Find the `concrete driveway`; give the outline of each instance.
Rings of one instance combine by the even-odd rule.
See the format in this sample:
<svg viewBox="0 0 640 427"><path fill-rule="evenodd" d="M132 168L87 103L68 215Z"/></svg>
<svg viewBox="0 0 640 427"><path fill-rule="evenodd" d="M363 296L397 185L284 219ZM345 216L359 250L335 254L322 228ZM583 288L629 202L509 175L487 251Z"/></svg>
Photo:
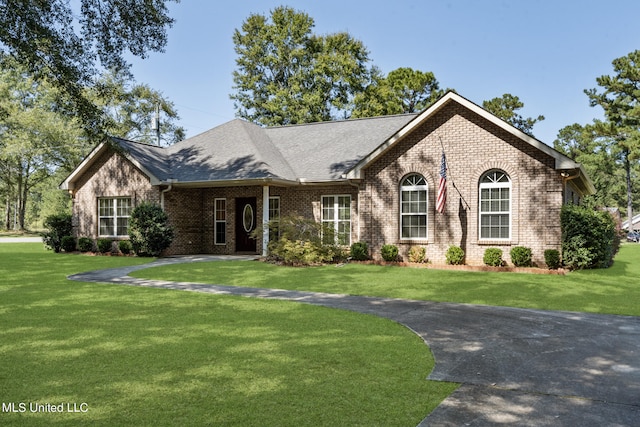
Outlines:
<svg viewBox="0 0 640 427"><path fill-rule="evenodd" d="M69 276L72 280L167 288L218 294L228 294L252 297L282 299L376 315L394 320L406 326L424 339L433 352L436 362L434 370L428 378L434 380L458 382L462 385L419 425L421 426L488 426L503 425L538 426L640 426L640 317L634 317L548 311L339 295L271 289L248 288L136 279L129 276L130 271L179 262L194 262L230 258L225 257L201 256L163 259L147 265L85 273Z"/></svg>

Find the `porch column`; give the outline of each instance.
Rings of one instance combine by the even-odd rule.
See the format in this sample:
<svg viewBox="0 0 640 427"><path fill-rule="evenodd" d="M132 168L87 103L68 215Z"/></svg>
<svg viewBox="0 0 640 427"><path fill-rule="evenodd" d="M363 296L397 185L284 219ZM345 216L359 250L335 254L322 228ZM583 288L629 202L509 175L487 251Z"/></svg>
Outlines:
<svg viewBox="0 0 640 427"><path fill-rule="evenodd" d="M267 246L269 242L269 229L268 225L269 221L269 195L270 193L268 184L263 187L263 198L262 223L263 227L262 244L262 256L267 256Z"/></svg>

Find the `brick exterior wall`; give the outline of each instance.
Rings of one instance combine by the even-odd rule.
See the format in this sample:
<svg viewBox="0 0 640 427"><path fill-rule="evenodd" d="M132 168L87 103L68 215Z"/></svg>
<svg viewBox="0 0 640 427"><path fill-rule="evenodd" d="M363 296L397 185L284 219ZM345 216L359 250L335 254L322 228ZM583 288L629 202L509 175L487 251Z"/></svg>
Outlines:
<svg viewBox="0 0 640 427"><path fill-rule="evenodd" d="M554 159L457 104L451 103L365 169L361 195L362 240L367 242L374 256L378 257L382 244L397 244L404 258L412 245L424 246L429 260L436 263L445 263L445 251L453 244L465 249L467 264L481 264L485 248L497 247L503 250L505 260L509 262L509 251L514 246L526 246L532 249L534 262L544 266L544 249L560 249L560 235L559 214L563 198L563 184L559 173L553 169ZM482 175L493 169L499 169L507 173L511 180L511 241L484 241L479 238L479 183ZM411 173L420 173L428 183L428 236L425 240L401 240L400 235L399 213L400 185L402 178ZM442 215L434 211L439 175L442 145L446 153L448 166L447 199L445 211Z"/></svg>
<svg viewBox="0 0 640 427"><path fill-rule="evenodd" d="M280 216L299 215L321 221L321 196L326 195L351 195L351 242L366 241L373 256L380 259L380 247L386 243L399 245L401 256L406 259L409 248L414 245L425 246L428 260L444 264L446 249L453 244L465 249L467 264L481 264L485 248L500 247L507 262L511 247L519 245L531 247L536 264L544 265L544 249L560 249L559 213L564 198L574 200L578 193L563 192L563 182L558 172L554 170L554 159L456 103L450 103L363 170L364 177L359 183L327 185L269 186L269 194L280 198ZM78 181L74 196L74 228L76 236L98 237L97 200L101 197L131 197L134 205L144 200L160 203L163 197L165 209L176 232L176 238L166 254L236 254L235 226L237 216L235 202L237 198L254 197L256 201L256 222L262 223L263 185L249 186L202 188L181 188L178 183L172 188L152 186L148 178L130 162L118 154L106 153L96 160L89 171ZM508 242L479 240L479 184L482 174L496 168L507 173L511 181L511 238ZM401 240L399 219L400 183L410 173L420 173L428 182L428 237L423 240ZM444 214L434 211L443 144L448 164L448 195ZM226 199L226 243L215 244L215 199ZM256 242L256 252L261 253L262 239L260 235Z"/></svg>
<svg viewBox="0 0 640 427"><path fill-rule="evenodd" d="M74 235L78 237L89 237L93 239L98 238L98 199L105 197L131 197L134 206L144 200L159 203L160 194L158 188L152 186L148 177L131 163L120 155L112 152L105 152L92 165L90 169L78 180L73 195L73 208L72 206Z"/></svg>

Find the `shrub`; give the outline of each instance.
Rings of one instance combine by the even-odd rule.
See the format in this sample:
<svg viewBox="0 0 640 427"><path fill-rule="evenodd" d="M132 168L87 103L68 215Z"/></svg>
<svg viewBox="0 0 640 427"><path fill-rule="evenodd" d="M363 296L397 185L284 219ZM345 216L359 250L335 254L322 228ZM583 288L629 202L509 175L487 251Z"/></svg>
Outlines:
<svg viewBox="0 0 640 427"><path fill-rule="evenodd" d="M94 246L93 240L87 237L80 237L78 240L78 249L82 252L91 252L93 249L93 244Z"/></svg>
<svg viewBox="0 0 640 427"><path fill-rule="evenodd" d="M458 246L450 246L446 252L445 256L446 258L446 263L450 265L460 265L464 264L464 258L465 254L463 249Z"/></svg>
<svg viewBox="0 0 640 427"><path fill-rule="evenodd" d="M58 214L54 215L51 215L46 218L43 226L49 230L43 234L43 241L46 247L53 250L57 253L62 249L62 241L63 237L72 235L72 218L70 214Z"/></svg>
<svg viewBox="0 0 640 427"><path fill-rule="evenodd" d="M350 250L350 256L353 260L360 261L367 260L369 257L368 247L367 243L363 242L356 242L351 245Z"/></svg>
<svg viewBox="0 0 640 427"><path fill-rule="evenodd" d="M560 252L557 250L553 249L549 249L544 251L544 256L545 262L548 268L551 269L557 269L559 268L561 264L560 259Z"/></svg>
<svg viewBox="0 0 640 427"><path fill-rule="evenodd" d="M517 267L532 267L532 253L531 249L526 247L520 246L516 246L511 249L510 254L511 262Z"/></svg>
<svg viewBox="0 0 640 427"><path fill-rule="evenodd" d="M140 256L158 256L164 250L169 247L173 240L174 236L174 231L168 222L168 216L159 205L151 203L143 202L132 210L129 222L129 234L132 247L135 253Z"/></svg>
<svg viewBox="0 0 640 427"><path fill-rule="evenodd" d="M102 238L97 240L97 247L99 252L104 254L105 253L109 253L112 251L113 247L113 240L109 239Z"/></svg>
<svg viewBox="0 0 640 427"><path fill-rule="evenodd" d="M72 236L64 236L61 240L61 248L66 252L72 252L76 250L76 239Z"/></svg>
<svg viewBox="0 0 640 427"><path fill-rule="evenodd" d="M415 263L421 263L425 262L426 258L426 250L424 247L420 246L412 246L409 250L408 255L409 261Z"/></svg>
<svg viewBox="0 0 640 427"><path fill-rule="evenodd" d="M504 262L502 258L503 252L500 248L487 248L484 253L483 260L484 264L488 266L499 267L504 265Z"/></svg>
<svg viewBox="0 0 640 427"><path fill-rule="evenodd" d="M382 246L381 251L381 255L384 261L392 262L397 261L398 257L398 247L394 245L390 244L386 244Z"/></svg>
<svg viewBox="0 0 640 427"><path fill-rule="evenodd" d="M289 216L279 218L278 227L280 238L269 241L268 250L270 258L275 261L290 265L313 265L336 261L344 258L344 249L335 243L335 237L332 228L310 219L298 216ZM258 227L252 235L257 236L261 231Z"/></svg>
<svg viewBox="0 0 640 427"><path fill-rule="evenodd" d="M564 205L561 211L562 243L562 256L564 264L571 269L604 268L611 266L615 252L615 222L609 213L596 211L582 206L572 205Z"/></svg>
<svg viewBox="0 0 640 427"><path fill-rule="evenodd" d="M123 240L118 242L118 247L121 253L127 255L131 253L132 247L131 242L127 240Z"/></svg>

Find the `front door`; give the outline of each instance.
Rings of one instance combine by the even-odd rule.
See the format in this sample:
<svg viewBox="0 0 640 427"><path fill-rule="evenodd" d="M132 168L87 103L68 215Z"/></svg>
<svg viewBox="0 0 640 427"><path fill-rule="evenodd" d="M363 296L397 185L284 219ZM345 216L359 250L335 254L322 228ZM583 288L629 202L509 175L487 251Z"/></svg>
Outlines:
<svg viewBox="0 0 640 427"><path fill-rule="evenodd" d="M247 252L256 253L256 239L250 237L253 230L255 230L257 224L256 209L256 197L250 198L236 198L236 218L235 222L236 246L236 252Z"/></svg>

